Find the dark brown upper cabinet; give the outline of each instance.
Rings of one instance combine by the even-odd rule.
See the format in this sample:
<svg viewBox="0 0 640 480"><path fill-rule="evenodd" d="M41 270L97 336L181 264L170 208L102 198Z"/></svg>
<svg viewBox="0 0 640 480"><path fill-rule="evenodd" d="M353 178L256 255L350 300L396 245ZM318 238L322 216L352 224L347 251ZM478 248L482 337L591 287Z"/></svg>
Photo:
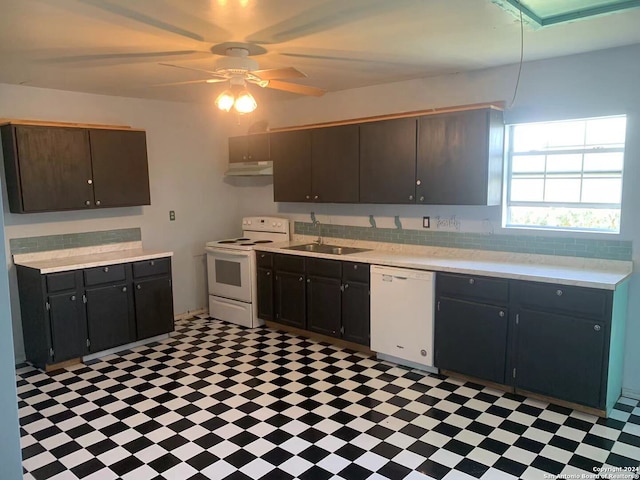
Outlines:
<svg viewBox="0 0 640 480"><path fill-rule="evenodd" d="M270 145L268 132L260 134L254 134L229 138L229 162L233 163L270 161Z"/></svg>
<svg viewBox="0 0 640 480"><path fill-rule="evenodd" d="M93 173L94 201L96 206L107 207L118 207L142 205L150 205L150 193L146 141L145 131L105 130L91 129L89 133Z"/></svg>
<svg viewBox="0 0 640 480"><path fill-rule="evenodd" d="M335 127L319 128L311 130L311 174L312 200L316 202L343 203L357 203L359 199L359 125L345 125Z"/></svg>
<svg viewBox="0 0 640 480"><path fill-rule="evenodd" d="M270 134L271 156L273 162L274 198L275 202L306 202L311 200L311 130L294 130L272 133Z"/></svg>
<svg viewBox="0 0 640 480"><path fill-rule="evenodd" d="M360 203L381 203L392 204L415 203L416 183L416 138L417 122L416 118L402 118L360 124Z"/></svg>
<svg viewBox="0 0 640 480"><path fill-rule="evenodd" d="M124 206L146 205L150 204L145 132L129 130L90 129L67 127L8 124L1 127L4 162L10 211L14 213L28 213Z"/></svg>
<svg viewBox="0 0 640 480"><path fill-rule="evenodd" d="M419 119L416 185L416 200L418 204L459 205L499 205L501 200L504 130L502 112L494 109L480 109L425 116Z"/></svg>

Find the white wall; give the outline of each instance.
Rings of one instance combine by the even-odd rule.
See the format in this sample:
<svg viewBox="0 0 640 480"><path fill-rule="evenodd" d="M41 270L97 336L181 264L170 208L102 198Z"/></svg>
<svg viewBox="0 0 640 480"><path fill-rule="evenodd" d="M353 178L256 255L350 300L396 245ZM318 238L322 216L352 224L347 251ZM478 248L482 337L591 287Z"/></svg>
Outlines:
<svg viewBox="0 0 640 480"><path fill-rule="evenodd" d="M640 201L640 191L637 187L640 173L640 45L524 64L516 102L505 113L505 122L510 123L585 117L627 113L628 129L625 165L621 234L617 237L601 234L583 234L587 237L630 240L637 244L632 257L637 266L640 259L640 216L636 213ZM269 119L271 128L306 124L441 107L497 101L511 102L518 68L514 66L428 78L336 92L320 98L303 98L272 106ZM491 228L497 233L514 233L501 229L501 209L494 207L440 207L404 206L279 204L275 209L296 219L309 221L309 211L316 211L319 221L367 226L369 213L377 216L378 226L393 227L393 215L400 215L405 228L421 228L421 215L449 217L456 214L464 231L486 231ZM640 321L640 275L636 274L631 280L625 365L624 388L640 396ZM260 193L266 205L272 197L272 190L264 188ZM557 231L556 235L568 235Z"/></svg>
<svg viewBox="0 0 640 480"><path fill-rule="evenodd" d="M198 106L186 104L94 95L0 84L0 117L9 118L128 125L146 130L147 136L151 198L151 206L85 211L39 214L9 214L3 174L4 219L6 226L6 251L10 278L16 357L21 362L24 356L15 273L9 253L9 239L13 238L137 227L142 228L142 239L146 248L173 250L173 283L175 310L177 314L206 307L206 274L204 258L204 242L237 234L239 230L238 189L224 180L223 174L227 165L227 133L233 119L215 113L209 105ZM168 210L176 210L176 221L169 222Z"/></svg>

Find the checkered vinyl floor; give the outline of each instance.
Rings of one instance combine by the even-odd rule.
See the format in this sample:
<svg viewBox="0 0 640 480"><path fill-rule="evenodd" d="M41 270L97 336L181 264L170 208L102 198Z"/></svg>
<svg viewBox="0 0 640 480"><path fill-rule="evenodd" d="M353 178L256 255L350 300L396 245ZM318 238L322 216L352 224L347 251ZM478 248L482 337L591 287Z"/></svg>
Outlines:
<svg viewBox="0 0 640 480"><path fill-rule="evenodd" d="M559 474L590 474L603 465L628 467L640 465L640 407L637 401L621 399L610 419L603 419L451 378L401 368L352 351L266 328L249 330L205 317L176 323L176 335L162 342L111 355L93 363L46 374L26 365L17 369L24 479L167 480L229 479L301 480L348 479L540 479Z"/></svg>

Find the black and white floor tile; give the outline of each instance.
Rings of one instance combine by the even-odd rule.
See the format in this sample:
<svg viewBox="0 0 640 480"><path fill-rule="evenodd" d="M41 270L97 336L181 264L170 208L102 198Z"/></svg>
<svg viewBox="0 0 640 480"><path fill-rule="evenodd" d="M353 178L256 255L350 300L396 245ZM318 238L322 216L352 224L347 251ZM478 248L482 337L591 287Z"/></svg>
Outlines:
<svg viewBox="0 0 640 480"><path fill-rule="evenodd" d="M370 479L540 479L569 474L593 475L596 466L631 467L640 465L640 407L637 401L621 399L610 419L603 419L451 378L404 369L355 352L267 328L249 330L205 317L177 323L176 335L162 342L111 355L93 363L47 374L26 365L17 369L24 479L152 480L247 479L279 480Z"/></svg>

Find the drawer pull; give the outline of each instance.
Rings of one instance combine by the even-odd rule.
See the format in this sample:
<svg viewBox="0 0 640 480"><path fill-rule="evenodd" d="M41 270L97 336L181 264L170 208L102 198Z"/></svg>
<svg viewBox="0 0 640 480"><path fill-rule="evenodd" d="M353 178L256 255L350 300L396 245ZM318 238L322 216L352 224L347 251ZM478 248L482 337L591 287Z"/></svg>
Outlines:
<svg viewBox="0 0 640 480"><path fill-rule="evenodd" d="M269 272L268 270L266 273L267 276L270 276L271 274L270 270Z"/></svg>
<svg viewBox="0 0 640 480"><path fill-rule="evenodd" d="M500 311L499 314L500 317L504 317L505 316L505 312L504 311Z"/></svg>
<svg viewBox="0 0 640 480"><path fill-rule="evenodd" d="M122 292L126 292L127 291L127 287L123 287L122 290Z"/></svg>
<svg viewBox="0 0 640 480"><path fill-rule="evenodd" d="M311 283L311 281L308 277L307 282L307 283Z"/></svg>
<svg viewBox="0 0 640 480"><path fill-rule="evenodd" d="M301 277L303 276L299 277L299 282L302 282L303 281L303 277Z"/></svg>
<svg viewBox="0 0 640 480"><path fill-rule="evenodd" d="M73 294L70 298L71 301L75 301L76 300L76 296L74 295Z"/></svg>
<svg viewBox="0 0 640 480"><path fill-rule="evenodd" d="M265 258L265 254L261 254L260 257L261 258Z"/></svg>
<svg viewBox="0 0 640 480"><path fill-rule="evenodd" d="M563 295L563 291L561 289L557 289L559 290L556 290L556 294L557 296L561 296Z"/></svg>
<svg viewBox="0 0 640 480"><path fill-rule="evenodd" d="M142 286L141 288L141 284L137 284L136 288L138 289L136 290L141 290Z"/></svg>
<svg viewBox="0 0 640 480"><path fill-rule="evenodd" d="M601 326L596 324L595 326L594 324L594 329L597 333L598 332L601 330Z"/></svg>
<svg viewBox="0 0 640 480"><path fill-rule="evenodd" d="M472 285L475 283L475 280L472 278L469 279L469 284Z"/></svg>
<svg viewBox="0 0 640 480"><path fill-rule="evenodd" d="M358 265L356 264L354 264L353 267L354 270L357 270L358 269Z"/></svg>
<svg viewBox="0 0 640 480"><path fill-rule="evenodd" d="M104 267L103 271L106 273L109 272L109 267Z"/></svg>
<svg viewBox="0 0 640 480"><path fill-rule="evenodd" d="M152 260L148 263L150 263L150 266L154 266L155 265L155 261Z"/></svg>

